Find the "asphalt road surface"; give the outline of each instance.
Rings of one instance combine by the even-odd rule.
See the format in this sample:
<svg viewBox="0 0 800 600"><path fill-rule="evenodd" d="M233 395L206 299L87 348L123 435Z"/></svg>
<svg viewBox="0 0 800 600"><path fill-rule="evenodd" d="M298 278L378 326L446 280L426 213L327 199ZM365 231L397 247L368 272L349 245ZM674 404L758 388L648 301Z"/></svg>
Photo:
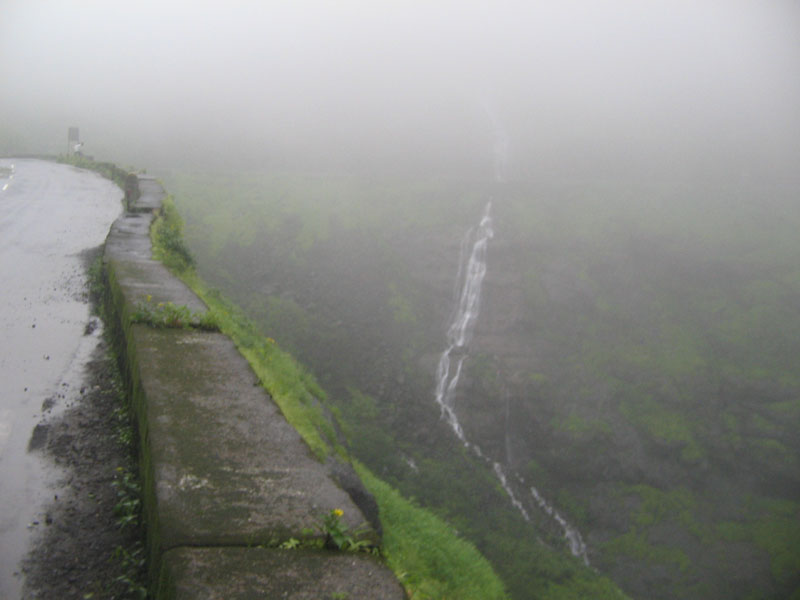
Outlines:
<svg viewBox="0 0 800 600"><path fill-rule="evenodd" d="M19 598L22 584L19 563L39 530L47 525L42 504L58 493L59 486L69 484L37 454L36 426L70 405L80 393L85 363L98 341L92 331L86 287L86 261L91 251L103 243L111 225L122 209L122 190L94 173L46 161L0 159L0 508L0 598L10 600Z"/></svg>

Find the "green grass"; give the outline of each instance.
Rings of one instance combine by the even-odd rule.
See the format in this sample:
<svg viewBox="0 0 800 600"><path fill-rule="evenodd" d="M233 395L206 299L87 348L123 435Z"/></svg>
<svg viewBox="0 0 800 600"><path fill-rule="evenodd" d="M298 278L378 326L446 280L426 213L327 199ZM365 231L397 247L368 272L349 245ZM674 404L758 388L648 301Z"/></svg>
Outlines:
<svg viewBox="0 0 800 600"><path fill-rule="evenodd" d="M360 463L356 463L357 470L362 480L379 503L381 520L384 530L383 546L387 562L403 583L411 600L425 600L437 598L467 600L493 600L507 597L503 585L486 560L473 544L457 536L452 527L435 515L404 498L390 486L376 477Z"/></svg>
<svg viewBox="0 0 800 600"><path fill-rule="evenodd" d="M153 304L149 295L146 301L137 303L131 315L131 322L136 323L143 323L158 328L194 328L209 331L219 331L214 312L192 312L186 305L177 305L171 302Z"/></svg>
<svg viewBox="0 0 800 600"><path fill-rule="evenodd" d="M153 224L151 230L154 258L161 261L171 270L181 273L194 266L194 259L183 240L183 222L176 208L172 197L168 196L162 202L159 217Z"/></svg>

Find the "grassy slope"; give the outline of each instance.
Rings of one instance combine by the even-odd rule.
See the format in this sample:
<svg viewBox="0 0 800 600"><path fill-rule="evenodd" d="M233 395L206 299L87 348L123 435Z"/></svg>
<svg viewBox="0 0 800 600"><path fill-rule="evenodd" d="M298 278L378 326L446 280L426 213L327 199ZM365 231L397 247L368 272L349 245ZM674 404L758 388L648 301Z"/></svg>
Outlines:
<svg viewBox="0 0 800 600"><path fill-rule="evenodd" d="M623 569L665 568L672 575L672 596L710 597L725 588L726 583L709 584L710 575L726 580L729 597L784 597L798 592L800 561L800 504L797 492L800 452L794 432L800 424L800 383L795 362L800 348L800 320L796 302L800 289L797 266L800 248L796 234L800 219L795 195L778 189L707 188L681 189L664 186L654 194L652 188L574 188L567 194L541 190L552 202L536 203L517 198L514 235L534 237L539 245L567 262L591 292L576 312L577 304L551 305L538 274L547 269L548 258L537 252L529 254L528 299L530 314L581 368L571 375L586 385L574 385L570 403L578 411L555 422L565 447L573 449L593 437L595 454L603 438L625 429L662 456L648 463L650 484L617 481L583 492L627 508L627 524L603 538L599 566L624 575ZM599 387L608 391L602 415L588 410ZM563 338L563 319L577 319L573 339ZM600 516L589 507L583 507L587 525ZM589 458L573 450L567 459L576 463ZM757 580L765 560L770 569Z"/></svg>
<svg viewBox="0 0 800 600"><path fill-rule="evenodd" d="M548 491L581 527L596 528L603 517L594 505L614 506L621 519L594 539L598 564L623 579L636 578L649 569L666 569L673 583L662 591L668 595L705 595L715 591L703 580L710 570L729 580L731 593L763 589L783 596L796 587L800 561L797 496L790 483L797 472L798 450L793 433L800 424L800 408L795 361L800 324L794 303L800 288L796 231L799 224L796 202L779 190L682 188L668 185L644 187L594 184L518 191L505 209L506 236L535 242L522 248L527 308L542 337L570 361L530 369L527 389L532 397L568 400L554 406L548 432L567 449L560 464L541 457L529 464L538 481L551 481ZM257 257L274 269L312 270L313 249L345 235L368 241L372 256L383 257L385 248L368 240L375 229L388 239L402 238L415 228L429 235L463 229L477 211L481 196L468 191L447 195L445 182L390 189L349 179L317 180L270 175L200 185L191 176L178 182L187 210L207 241L190 236L208 262L217 265L218 285L241 290L241 281L232 265L219 262L220 256ZM491 556L511 562L531 549L515 547L502 531L486 535L462 516L482 511L495 500L464 498L466 490L445 482L460 476L436 458L424 464L420 475L392 481L437 508ZM612 445L598 454L598 446L632 435L664 457L648 465L686 474L638 481L623 475L590 487L560 483L554 477L564 466L626 451ZM252 300L248 312L296 348L308 347L318 335L319 346L342 347L349 341L288 295L266 293L266 302ZM399 439L385 408L355 388L335 401L352 432L357 456L374 456L383 448L395 446L419 463L426 458ZM427 349L424 332L408 336L429 323L424 289L391 257L385 259L386 283L376 305L388 306L411 356ZM582 305L553 304L542 276L555 261L568 264L580 284L592 292ZM543 590L546 580L558 577L555 566L514 589ZM599 385L610 397L605 415L588 410ZM709 473L735 473L728 485L697 483ZM738 575L757 571L766 559L770 579L735 581ZM371 464L396 473L388 458ZM505 572L520 573L516 564Z"/></svg>
<svg viewBox="0 0 800 600"><path fill-rule="evenodd" d="M595 587L595 597L617 597L610 584L584 567L564 550L561 537L522 520L489 470L451 442L428 398L428 378L424 374L417 395L419 405L412 410L403 399L377 401L356 386L360 374L380 371L381 365L367 366L356 357L371 355L382 340L365 338L371 325L351 326L361 315L384 311L381 322L394 328L390 335L400 341L401 372L373 377L378 380L405 379L410 386L418 375L417 356L430 348L430 331L424 331L431 319L426 307L428 293L414 276L414 256L398 259L387 246L414 245L414 235L424 240L444 229L457 238L480 207L482 194L465 188L452 199L452 182L433 182L402 188L393 183L370 183L359 189L360 182L348 178L320 181L290 176L247 177L202 179L202 184L191 177L173 177L168 186L179 191L182 212L191 216L189 240L202 235L200 264L219 286L241 303L263 330L296 351L326 353L334 358L327 363L324 356L314 365L339 370L355 387L339 387L331 403L349 437L354 454L406 494L415 497L456 526L461 533L476 544L500 572L514 597L568 597L575 590ZM347 290L364 289L366 294L348 298L346 304L358 304L358 312L343 333L320 304L309 310L293 299L295 290L248 293L239 276L248 272L247 282L281 281L281 271L290 271L299 286L313 266L331 257L337 271L334 282ZM381 279L377 300L364 297L376 288L359 284L377 270ZM412 425L421 410L433 425ZM408 472L403 455L420 466L418 472ZM328 252L314 251L336 237ZM313 289L305 296L319 298L325 294ZM415 198L413 202L402 201L405 193ZM539 543L545 537L555 550ZM442 343L436 331L434 344ZM360 355L353 346L365 347ZM356 330L360 337L346 336Z"/></svg>
<svg viewBox="0 0 800 600"><path fill-rule="evenodd" d="M411 598L419 599L452 598L483 600L506 598L504 587L489 565L472 544L458 537L446 523L431 513L404 498L362 465L358 465L359 474L378 501L385 539L383 551L388 563L404 585ZM172 269L202 297L221 330L233 339L287 419L298 431L321 460L334 451L346 457L346 450L339 444L333 426L323 415L316 402L325 400L325 394L311 375L288 354L280 350L273 339L262 336L251 322L233 305L217 293L211 292L187 262L187 254L180 245L182 223L170 199L164 202L163 216L153 225L155 255Z"/></svg>

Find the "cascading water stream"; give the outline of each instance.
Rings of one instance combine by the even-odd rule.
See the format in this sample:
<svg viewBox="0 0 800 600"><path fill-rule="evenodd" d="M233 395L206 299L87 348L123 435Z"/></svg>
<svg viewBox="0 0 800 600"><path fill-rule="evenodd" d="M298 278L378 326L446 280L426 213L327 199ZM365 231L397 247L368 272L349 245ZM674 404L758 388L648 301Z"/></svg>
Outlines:
<svg viewBox="0 0 800 600"><path fill-rule="evenodd" d="M446 336L448 346L441 355L436 370L435 399L441 410L441 414L461 442L478 456L489 463L512 504L521 514L526 521L530 520L529 514L522 503L515 495L501 464L484 455L479 446L468 440L458 419L454 406L455 392L463 367L472 333L479 314L482 285L486 273L488 242L494 235L491 215L492 203L491 199L487 204L478 225L468 230L462 241L455 295L455 304ZM572 554L589 565L585 545L579 532L573 527L546 501L535 487L530 486L530 492L537 505L560 526ZM492 125L494 137L493 155L495 182L505 183L508 158L508 138L502 125L488 105L484 107ZM519 482L524 484L524 480L518 476Z"/></svg>
<svg viewBox="0 0 800 600"><path fill-rule="evenodd" d="M442 411L442 415L447 421L460 440L466 444L467 440L459 423L453 407L454 392L458 382L466 355L465 351L479 312L482 283L486 272L486 263L487 245L493 234L491 216L491 201L486 207L482 218L477 228L468 231L462 244L462 255L459 268L459 280L463 278L457 300L456 308L447 332L447 348L440 357L436 374L436 401ZM451 375L453 361L451 357L455 352L455 369ZM465 252L474 238L468 258Z"/></svg>

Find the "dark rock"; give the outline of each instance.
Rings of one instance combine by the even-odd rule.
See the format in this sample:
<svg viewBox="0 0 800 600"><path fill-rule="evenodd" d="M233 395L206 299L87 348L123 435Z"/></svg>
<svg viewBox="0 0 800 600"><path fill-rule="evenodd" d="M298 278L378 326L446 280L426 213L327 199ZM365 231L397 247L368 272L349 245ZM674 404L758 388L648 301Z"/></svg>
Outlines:
<svg viewBox="0 0 800 600"><path fill-rule="evenodd" d="M28 444L28 452L36 451L44 447L47 440L49 426L44 423L38 423L34 428Z"/></svg>

